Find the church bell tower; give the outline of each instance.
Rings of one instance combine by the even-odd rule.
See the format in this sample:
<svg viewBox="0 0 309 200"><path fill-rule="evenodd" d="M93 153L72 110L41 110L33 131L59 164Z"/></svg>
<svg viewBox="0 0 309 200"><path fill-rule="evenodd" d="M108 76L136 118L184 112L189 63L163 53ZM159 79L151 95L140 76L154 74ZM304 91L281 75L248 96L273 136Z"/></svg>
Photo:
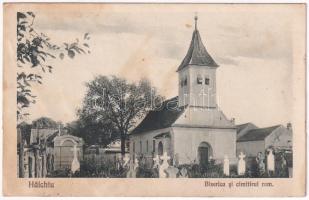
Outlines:
<svg viewBox="0 0 309 200"><path fill-rule="evenodd" d="M213 109L217 108L216 95L216 70L218 66L211 56L210 56L202 42L199 32L197 28L197 22L198 18L199 17L195 16L195 28L193 32L191 43L187 53L177 70L179 77L179 107L186 106L204 108Z"/></svg>

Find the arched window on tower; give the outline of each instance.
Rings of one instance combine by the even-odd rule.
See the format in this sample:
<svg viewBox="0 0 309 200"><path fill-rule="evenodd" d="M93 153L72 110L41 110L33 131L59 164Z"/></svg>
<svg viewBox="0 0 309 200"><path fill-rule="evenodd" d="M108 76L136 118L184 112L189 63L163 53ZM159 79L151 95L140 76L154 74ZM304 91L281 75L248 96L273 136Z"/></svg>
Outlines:
<svg viewBox="0 0 309 200"><path fill-rule="evenodd" d="M180 85L182 87L186 86L187 84L187 77L183 77L185 78L181 78Z"/></svg>
<svg viewBox="0 0 309 200"><path fill-rule="evenodd" d="M180 83L181 87L183 87L187 85L187 77L183 77L183 79L182 77Z"/></svg>
<svg viewBox="0 0 309 200"><path fill-rule="evenodd" d="M205 79L205 85L210 85L210 80L207 76Z"/></svg>

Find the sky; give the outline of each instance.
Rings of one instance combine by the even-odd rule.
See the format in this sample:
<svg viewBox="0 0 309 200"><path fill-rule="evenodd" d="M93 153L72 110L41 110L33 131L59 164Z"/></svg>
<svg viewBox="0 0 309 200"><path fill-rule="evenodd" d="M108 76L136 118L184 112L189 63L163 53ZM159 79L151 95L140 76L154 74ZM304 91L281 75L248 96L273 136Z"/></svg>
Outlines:
<svg viewBox="0 0 309 200"><path fill-rule="evenodd" d="M205 47L213 58L220 66L217 70L217 97L219 106L228 118L234 118L237 124L252 122L262 127L280 124L285 124L291 120L292 95L293 49L292 29L294 20L298 20L297 9L290 9L286 6L246 5L241 6L232 4L218 5L214 4L208 5L151 5L146 6L140 5L118 5L100 6L70 7L35 11L36 17L34 25L37 30L48 35L55 44L82 38L84 33L89 32L91 38L89 42L91 54L87 55L79 55L72 59L67 57L63 60L55 59L50 61L55 71L51 74L44 74L43 84L34 87L34 91L38 98L37 103L31 106L29 121L42 116L49 117L57 121L69 122L76 119L76 110L81 107L86 90L85 83L90 81L97 75L116 75L132 81L137 81L144 77L148 78L154 86L158 88L159 93L167 98L178 96L178 76L176 71L187 51L190 43L194 27L194 14L198 15L198 29Z"/></svg>

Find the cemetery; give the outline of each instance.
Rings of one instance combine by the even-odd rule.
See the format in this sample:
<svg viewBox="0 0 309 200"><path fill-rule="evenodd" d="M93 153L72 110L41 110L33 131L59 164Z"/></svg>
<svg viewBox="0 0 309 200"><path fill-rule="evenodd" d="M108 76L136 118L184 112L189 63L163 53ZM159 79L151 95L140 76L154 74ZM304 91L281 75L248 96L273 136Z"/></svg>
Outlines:
<svg viewBox="0 0 309 200"><path fill-rule="evenodd" d="M140 111L134 105L129 108L135 111L122 116L126 109L120 110L116 115L112 105L105 106L100 116L90 116L86 115L92 112L96 113L99 109L86 104L85 108L90 108L80 115L87 119L90 125L83 129L75 122L75 134L70 134L63 128L52 128L32 127L28 140L23 136L19 136L18 147L19 177L72 177L131 178L245 178L292 177L293 162L292 123L261 128L252 123L236 124L234 118L229 119L218 106L216 94L216 72L219 66L206 50L197 27L197 15L194 29L188 51L177 70L178 76L178 96L164 101L161 109L151 109L144 113L138 123L133 123L134 115ZM117 124L118 129L112 127L107 131L94 126L94 122L104 115L104 123L113 121L114 125L118 122L128 122L125 124ZM109 78L99 77L93 85L101 90L100 82L109 82ZM125 80L115 79L110 82L118 82L117 86L124 85ZM88 132L84 138L78 136L77 132ZM134 93L134 98L144 96L139 93ZM138 91L136 85L131 87L134 91ZM117 137L112 137L112 133L118 133ZM98 141L109 141L98 145ZM206 91L205 95L200 95L201 91ZM86 94L86 102L93 102L88 99ZM146 83L141 85L149 89ZM22 135L22 131L18 130L18 134ZM117 109L123 105L116 105ZM107 114L108 109L113 110ZM113 86L109 85L112 92ZM128 116L127 120L123 119Z"/></svg>
<svg viewBox="0 0 309 200"><path fill-rule="evenodd" d="M136 156L134 160L130 158L128 154L122 160L118 160L116 165L111 163L104 163L100 166L94 164L88 160L80 161L80 168L73 173L68 170L66 174L62 174L63 177L67 176L74 177L90 177L113 178L256 178L279 177L284 177L286 178L291 176L291 160L287 160L284 158L289 157L289 153L278 152L274 153L272 149L269 149L265 154L261 152L252 160L253 158L248 159L244 153L241 153L238 157L238 161L236 165L231 165L227 156L221 163L215 163L212 159L206 167L203 167L197 164L176 165L172 162L172 158L168 156L166 152L161 156L156 155L153 159L153 164L150 168L145 165L145 159ZM72 167L76 161L72 160Z"/></svg>

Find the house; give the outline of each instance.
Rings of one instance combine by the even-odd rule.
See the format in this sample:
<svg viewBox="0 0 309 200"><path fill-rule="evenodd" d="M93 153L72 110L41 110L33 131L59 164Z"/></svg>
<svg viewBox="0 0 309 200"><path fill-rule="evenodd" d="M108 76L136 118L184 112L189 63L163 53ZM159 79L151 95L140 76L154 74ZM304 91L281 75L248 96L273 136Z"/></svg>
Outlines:
<svg viewBox="0 0 309 200"><path fill-rule="evenodd" d="M244 124L237 125L237 139L238 139L246 133L249 131L247 130L256 129L258 128L255 124L251 123L246 123Z"/></svg>
<svg viewBox="0 0 309 200"><path fill-rule="evenodd" d="M186 55L176 71L178 74L178 96L164 102L160 109L150 111L137 127L130 133L130 157L143 156L151 162L154 155L162 155L164 151L171 157L172 162L179 164L187 164L194 163L206 166L211 158L220 163L226 155L229 157L231 162L236 161L236 150L237 128L234 123L234 121L227 118L217 105L216 92L216 72L219 66L206 50L197 27L197 16L195 19L195 27L190 45Z"/></svg>
<svg viewBox="0 0 309 200"><path fill-rule="evenodd" d="M264 153L267 149L271 148L278 149L292 149L292 128L289 122L285 128L283 125L279 125L263 128L259 128L250 122L246 124L238 125L237 128L237 155L241 152L245 153L249 157L256 157L259 152Z"/></svg>
<svg viewBox="0 0 309 200"><path fill-rule="evenodd" d="M108 164L114 166L112 167L116 167L118 161L119 163L122 158L121 149L121 141L120 139L116 139L112 141L104 148L97 145L92 145L86 148L84 158L98 166L105 166ZM128 153L128 145L126 140L125 154L126 153Z"/></svg>
<svg viewBox="0 0 309 200"><path fill-rule="evenodd" d="M104 160L112 163L115 164L117 163L117 161L121 160L122 157L121 152L121 143L120 139L115 139L117 140L112 141L107 147L103 149L103 154ZM126 144L125 152L128 153L128 149Z"/></svg>

